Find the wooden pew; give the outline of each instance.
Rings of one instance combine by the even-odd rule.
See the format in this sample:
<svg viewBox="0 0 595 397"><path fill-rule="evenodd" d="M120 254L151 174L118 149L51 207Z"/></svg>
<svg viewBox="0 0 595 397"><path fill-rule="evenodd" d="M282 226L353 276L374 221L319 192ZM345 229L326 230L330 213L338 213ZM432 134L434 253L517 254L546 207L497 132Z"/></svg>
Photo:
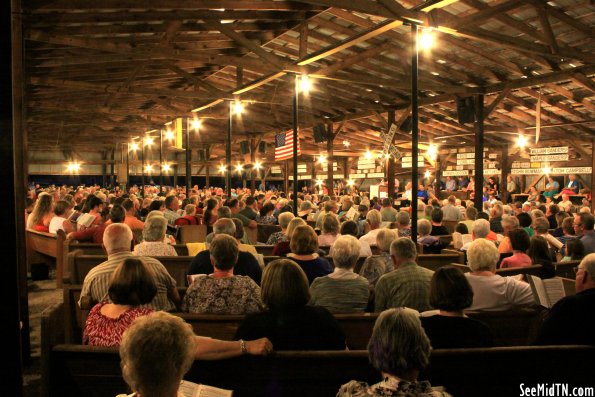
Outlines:
<svg viewBox="0 0 595 397"><path fill-rule="evenodd" d="M495 346L521 346L530 345L536 338L540 328L549 310L539 307L532 307L530 308L520 308L503 311L465 311L465 314L469 317L480 321L486 324L492 332Z"/></svg>
<svg viewBox="0 0 595 397"><path fill-rule="evenodd" d="M204 242L209 231L207 225L185 225L178 228L177 238L180 244L185 244L191 242Z"/></svg>
<svg viewBox="0 0 595 397"><path fill-rule="evenodd" d="M572 279L576 279L576 275L573 268L579 265L581 261L566 261L564 262L558 262L554 263L556 274L556 276Z"/></svg>
<svg viewBox="0 0 595 397"><path fill-rule="evenodd" d="M107 255L84 255L80 250L76 250L68 254L64 282L71 284L82 284L85 277L92 268L107 260ZM171 276L175 279L178 285L185 285L186 281L186 272L190 264L194 257L186 256L163 256L161 257L153 257L162 263L168 271Z"/></svg>
<svg viewBox="0 0 595 397"><path fill-rule="evenodd" d="M63 251L64 247L65 233L61 230L56 234L35 231L27 228L26 233L27 256L29 270L32 264L40 261L48 264L48 266L55 266L56 270L56 282L58 287L62 286L63 275L64 271L64 258Z"/></svg>
<svg viewBox="0 0 595 397"><path fill-rule="evenodd" d="M439 268L443 266L447 265L451 263L464 263L461 259L461 253L455 253L451 254L419 254L417 257L417 263L418 265L429 269L434 271Z"/></svg>
<svg viewBox="0 0 595 397"><path fill-rule="evenodd" d="M593 386L593 381L588 364L595 353L595 346L533 346L529 347L507 347L476 349L435 349L430 356L430 366L420 375L419 380L429 380L433 386L444 386L448 392L457 397L498 396L519 395L519 385L534 386L538 383L567 383L573 386ZM341 385L351 380L363 381L372 384L381 381L381 376L369 363L367 351L285 351L266 357L242 356L230 359L213 361L196 361L184 378L190 381L233 390L234 397L253 396L293 396L326 397L336 394ZM121 376L120 360L117 349L72 345L57 345L50 351L48 385L51 396L80 396L93 397L114 396L128 390Z"/></svg>
<svg viewBox="0 0 595 397"><path fill-rule="evenodd" d="M272 253L275 246L273 245L255 245L255 246L257 253L263 254L265 256L272 256Z"/></svg>
<svg viewBox="0 0 595 397"><path fill-rule="evenodd" d="M251 245L256 245L258 241L258 232L256 228L252 228L244 226L244 232L250 242Z"/></svg>
<svg viewBox="0 0 595 397"><path fill-rule="evenodd" d="M64 248L65 264L67 254L75 250L81 250L86 255L105 255L105 252L103 248L102 244L84 242L86 243L81 243L75 240L67 239L64 242ZM173 244L173 246L179 256L188 256L188 250L186 244Z"/></svg>
<svg viewBox="0 0 595 397"><path fill-rule="evenodd" d="M265 244L272 233L278 232L282 230L281 226L277 225L272 225L258 224L257 227L257 242L260 243ZM256 242L253 243L256 244Z"/></svg>
<svg viewBox="0 0 595 397"><path fill-rule="evenodd" d="M521 274L528 274L538 276L541 274L542 269L542 265L530 265L532 266L524 267L509 268L501 269L497 269L495 273L503 277L511 276L515 276Z"/></svg>

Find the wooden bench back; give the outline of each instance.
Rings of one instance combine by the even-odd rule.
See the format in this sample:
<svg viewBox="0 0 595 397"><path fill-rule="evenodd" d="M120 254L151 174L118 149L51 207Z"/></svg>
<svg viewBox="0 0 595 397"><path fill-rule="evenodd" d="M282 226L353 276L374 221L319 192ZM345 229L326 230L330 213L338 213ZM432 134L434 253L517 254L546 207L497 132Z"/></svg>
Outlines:
<svg viewBox="0 0 595 397"><path fill-rule="evenodd" d="M178 228L177 238L180 244L185 244L191 242L204 242L208 233L207 225L185 225Z"/></svg>
<svg viewBox="0 0 595 397"><path fill-rule="evenodd" d="M74 284L82 284L86 276L92 268L107 260L107 255L84 255L80 250L76 250L68 254L67 267L67 271L65 274L65 283ZM186 272L190 264L194 257L186 256L166 256L162 257L154 257L163 264L169 273L176 281L180 285L185 285L186 281Z"/></svg>
<svg viewBox="0 0 595 397"><path fill-rule="evenodd" d="M252 228L244 226L244 232L248 239L252 245L256 245L258 241L258 232L256 228Z"/></svg>
<svg viewBox="0 0 595 397"><path fill-rule="evenodd" d="M534 386L538 383L568 383L572 385L591 385L590 367L584 363L590 362L595 352L595 346L533 346L529 347L507 347L483 349L442 349L432 351L429 368L420 375L419 380L429 380L432 385L445 387L446 391L457 397L496 396L518 395L520 385ZM242 356L230 359L211 361L196 361L184 379L234 391L234 397L253 396L293 396L326 397L336 394L341 385L351 380L363 381L372 384L381 381L381 376L369 363L367 351L292 351L280 352L268 357ZM57 345L50 351L48 384L51 396L114 396L128 390L121 376L120 360L117 349L72 345ZM498 381L494 381L494 374L500 374Z"/></svg>
<svg viewBox="0 0 595 397"><path fill-rule="evenodd" d="M576 279L576 275L573 268L579 265L581 261L566 261L554 263L556 274L556 276L572 279Z"/></svg>
<svg viewBox="0 0 595 397"><path fill-rule="evenodd" d="M62 287L62 282L64 270L64 242L66 237L64 231L60 230L55 234L35 231L36 230L26 229L26 241L28 266L30 270L30 264L42 262L46 263L50 266L55 266L56 270L56 282L58 287Z"/></svg>
<svg viewBox="0 0 595 397"><path fill-rule="evenodd" d="M281 226L277 225L272 225L258 224L257 227L257 242L260 243L265 244L268 240L271 234L278 232L282 230Z"/></svg>
<svg viewBox="0 0 595 397"><path fill-rule="evenodd" d="M532 266L524 267L497 269L495 273L503 277L510 276L515 276L519 274L528 274L538 276L541 274L542 269L542 265L530 265Z"/></svg>
<svg viewBox="0 0 595 397"><path fill-rule="evenodd" d="M461 259L461 254L457 253L451 254L419 254L417 257L417 263L418 265L429 269L434 271L439 268L443 266L447 265L451 263L459 263L463 264L463 261Z"/></svg>
<svg viewBox="0 0 595 397"><path fill-rule="evenodd" d="M465 314L470 317L483 322L489 327L493 334L495 346L523 346L532 344L536 338L544 319L548 311L540 307L533 308L522 308L503 311L483 311L479 312L475 311L466 311Z"/></svg>

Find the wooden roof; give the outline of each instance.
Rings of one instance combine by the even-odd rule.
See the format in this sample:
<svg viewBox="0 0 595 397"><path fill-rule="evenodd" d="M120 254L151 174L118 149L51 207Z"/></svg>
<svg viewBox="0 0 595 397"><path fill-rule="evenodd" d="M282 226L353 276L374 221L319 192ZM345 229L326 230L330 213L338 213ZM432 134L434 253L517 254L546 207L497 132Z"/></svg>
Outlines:
<svg viewBox="0 0 595 397"><path fill-rule="evenodd" d="M248 0L103 0L96 2L68 0L23 0L23 33L25 40L26 124L30 149L110 148L179 117L201 117L201 131L192 137L192 147L210 146L211 158L223 158L228 109L225 101L208 107L220 99L249 101L242 117L234 125L234 143L254 137L272 143L275 133L292 128L292 102L295 73L315 75L313 92L300 98L301 145L305 155L325 150L326 145L313 143L312 126L333 121L336 152L346 155L360 153L364 148L381 148L379 132L387 127L388 111L395 111L396 122L403 123L410 111L410 27L402 24L410 19L435 28L435 48L419 55L420 121L421 141L450 145L473 142L473 124L458 124L455 99L484 92L486 146L511 143L519 131L534 134L536 106L541 97L542 140L565 141L569 136L582 141L593 139L595 112L595 6L588 0L484 0L400 1L388 0L322 0L300 1ZM397 141L402 147L410 146L408 132L398 132ZM350 141L350 148L341 146L343 139ZM267 158L273 157L269 148Z"/></svg>

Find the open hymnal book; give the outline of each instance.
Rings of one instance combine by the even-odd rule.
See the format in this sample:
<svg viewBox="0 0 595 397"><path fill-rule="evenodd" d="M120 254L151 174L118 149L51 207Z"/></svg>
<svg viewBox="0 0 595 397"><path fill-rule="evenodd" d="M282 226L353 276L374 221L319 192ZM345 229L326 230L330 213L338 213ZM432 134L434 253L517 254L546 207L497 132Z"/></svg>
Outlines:
<svg viewBox="0 0 595 397"><path fill-rule="evenodd" d="M359 214L355 207L351 207L347 212L345 215L345 219L348 220L355 220L355 218L359 216Z"/></svg>
<svg viewBox="0 0 595 397"><path fill-rule="evenodd" d="M88 213L84 213L79 216L77 220L77 224L80 226L84 226L86 228L90 227L92 225L96 218L95 216Z"/></svg>
<svg viewBox="0 0 595 397"><path fill-rule="evenodd" d="M565 291L563 283L560 278L554 278L542 280L538 277L531 275L527 275L527 280L531 287L536 303L545 307L550 308L561 299L565 297Z"/></svg>
<svg viewBox="0 0 595 397"><path fill-rule="evenodd" d="M233 391L210 386L202 384L198 384L191 382L183 380L180 385L179 392L178 394L187 397L232 397Z"/></svg>

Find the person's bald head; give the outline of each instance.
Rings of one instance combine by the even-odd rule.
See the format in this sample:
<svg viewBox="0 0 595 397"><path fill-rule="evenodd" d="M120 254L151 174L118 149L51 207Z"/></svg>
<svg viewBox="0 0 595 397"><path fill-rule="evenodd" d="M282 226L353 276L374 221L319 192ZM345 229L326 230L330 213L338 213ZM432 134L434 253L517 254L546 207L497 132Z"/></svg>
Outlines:
<svg viewBox="0 0 595 397"><path fill-rule="evenodd" d="M129 251L131 250L131 243L133 239L133 235L129 226L123 223L115 223L110 225L104 230L103 241L103 245L108 255L118 252Z"/></svg>

